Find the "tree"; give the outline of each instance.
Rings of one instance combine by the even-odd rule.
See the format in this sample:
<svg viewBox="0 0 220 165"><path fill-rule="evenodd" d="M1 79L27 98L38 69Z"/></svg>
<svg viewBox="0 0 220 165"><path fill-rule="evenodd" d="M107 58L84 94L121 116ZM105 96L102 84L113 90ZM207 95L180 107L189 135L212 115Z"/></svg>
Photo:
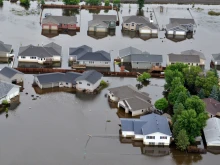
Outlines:
<svg viewBox="0 0 220 165"><path fill-rule="evenodd" d="M216 85L213 86L210 96L208 97L210 98L214 98L212 99L218 100L219 94L219 93L218 89Z"/></svg>
<svg viewBox="0 0 220 165"><path fill-rule="evenodd" d="M3 0L0 0L0 6L4 5L3 4Z"/></svg>
<svg viewBox="0 0 220 165"><path fill-rule="evenodd" d="M41 5L44 5L45 3L45 1L43 0L41 0Z"/></svg>
<svg viewBox="0 0 220 165"><path fill-rule="evenodd" d="M24 6L29 6L30 4L30 0L20 0L20 4Z"/></svg>
<svg viewBox="0 0 220 165"><path fill-rule="evenodd" d="M197 114L204 113L205 111L205 103L197 96L193 96L189 98L188 97L185 103L186 110L187 109L191 109L195 110Z"/></svg>
<svg viewBox="0 0 220 165"><path fill-rule="evenodd" d="M171 83L171 87L170 90L172 91L177 87L181 85L183 85L181 81L180 77L174 77Z"/></svg>
<svg viewBox="0 0 220 165"><path fill-rule="evenodd" d="M80 2L80 0L63 0L64 4L67 5L78 5Z"/></svg>
<svg viewBox="0 0 220 165"><path fill-rule="evenodd" d="M172 121L174 124L177 120L177 118L180 114L181 116L181 113L185 110L183 104L181 103L175 103L173 110L174 114L172 117Z"/></svg>
<svg viewBox="0 0 220 165"><path fill-rule="evenodd" d="M141 10L144 6L144 0L138 0L137 2L139 6L139 10Z"/></svg>
<svg viewBox="0 0 220 165"><path fill-rule="evenodd" d="M109 0L105 0L105 6L109 6L110 4Z"/></svg>
<svg viewBox="0 0 220 165"><path fill-rule="evenodd" d="M186 64L182 63L176 63L171 65L170 65L165 69L169 70L173 70L172 71L178 70L179 72L183 72L184 67L185 68L186 68L190 67Z"/></svg>
<svg viewBox="0 0 220 165"><path fill-rule="evenodd" d="M181 92L178 94L177 100L174 102L179 104L180 103L183 105L185 105L185 103L188 97L187 93L183 92Z"/></svg>
<svg viewBox="0 0 220 165"><path fill-rule="evenodd" d="M116 6L120 7L120 0L113 0L113 5Z"/></svg>
<svg viewBox="0 0 220 165"><path fill-rule="evenodd" d="M142 76L141 75L137 77L137 81L140 83L142 83L144 81Z"/></svg>
<svg viewBox="0 0 220 165"><path fill-rule="evenodd" d="M175 77L179 77L182 84L184 84L184 80L185 81L182 73L177 70L173 70L175 71L167 69L165 71L166 88L169 89L171 86L171 84Z"/></svg>
<svg viewBox="0 0 220 165"><path fill-rule="evenodd" d="M200 99L204 99L205 98L205 94L203 88L201 88L198 94L198 96Z"/></svg>
<svg viewBox="0 0 220 165"><path fill-rule="evenodd" d="M200 136L201 132L201 130L205 127L206 123L206 121L208 118L207 114L205 113L201 113L197 115L196 111L192 109L188 110L186 110L181 113L177 118L178 128L180 130L185 129L187 134L188 134L189 139L190 143L194 143L195 141L195 137Z"/></svg>
<svg viewBox="0 0 220 165"><path fill-rule="evenodd" d="M164 110L163 111L168 107L168 101L164 98L160 98L162 99L157 100L154 105L155 105L156 108L160 110Z"/></svg>
<svg viewBox="0 0 220 165"><path fill-rule="evenodd" d="M96 6L100 4L100 0L86 0L86 3L90 5L96 5Z"/></svg>
<svg viewBox="0 0 220 165"><path fill-rule="evenodd" d="M144 73L140 75L137 77L137 81L142 82L147 80L152 76L148 73L144 72Z"/></svg>
<svg viewBox="0 0 220 165"><path fill-rule="evenodd" d="M173 105L177 99L178 96L180 92L182 92L186 94L187 90L183 85L179 85L181 86L177 86L174 90L169 93L168 98L169 103Z"/></svg>
<svg viewBox="0 0 220 165"><path fill-rule="evenodd" d="M181 150L182 151L186 150L187 146L191 143L189 143L189 138L185 130L183 128L178 134L177 139L176 137L176 142L177 148Z"/></svg>

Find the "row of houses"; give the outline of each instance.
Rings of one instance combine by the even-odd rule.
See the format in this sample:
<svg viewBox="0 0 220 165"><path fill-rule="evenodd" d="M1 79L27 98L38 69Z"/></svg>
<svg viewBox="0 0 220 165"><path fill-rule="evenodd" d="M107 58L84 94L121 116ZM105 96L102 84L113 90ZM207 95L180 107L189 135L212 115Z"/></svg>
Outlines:
<svg viewBox="0 0 220 165"><path fill-rule="evenodd" d="M136 31L140 33L141 34L146 34L156 36L158 35L159 28L155 23L154 25L152 18L150 19L144 16L137 16L134 15L130 16L126 16L122 17L123 21L122 25L122 29L127 31ZM77 17L73 16L57 16L47 15L42 21L42 29L45 30L57 31L62 30L75 30L79 29L78 23L77 21ZM165 29L168 36L174 36L178 35L183 36L187 35L187 33L192 32L195 25L195 23L194 19L182 18L170 18L170 22L166 25ZM88 22L88 32L98 32L105 33L112 29L115 29L118 20L116 15L96 15L98 14L94 15L92 20Z"/></svg>

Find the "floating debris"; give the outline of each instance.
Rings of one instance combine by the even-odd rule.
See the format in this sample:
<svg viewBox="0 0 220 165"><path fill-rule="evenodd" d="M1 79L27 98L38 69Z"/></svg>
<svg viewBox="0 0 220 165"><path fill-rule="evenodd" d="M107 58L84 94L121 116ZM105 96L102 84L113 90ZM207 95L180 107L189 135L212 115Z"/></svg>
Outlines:
<svg viewBox="0 0 220 165"><path fill-rule="evenodd" d="M28 95L28 93L24 93L27 95Z"/></svg>
<svg viewBox="0 0 220 165"><path fill-rule="evenodd" d="M106 122L111 122L111 120L107 120Z"/></svg>
<svg viewBox="0 0 220 165"><path fill-rule="evenodd" d="M14 14L19 16L32 15L39 15L40 14L40 10L39 9L35 9L25 10L12 8L10 11Z"/></svg>
<svg viewBox="0 0 220 165"><path fill-rule="evenodd" d="M37 100L37 98L33 98L32 100Z"/></svg>

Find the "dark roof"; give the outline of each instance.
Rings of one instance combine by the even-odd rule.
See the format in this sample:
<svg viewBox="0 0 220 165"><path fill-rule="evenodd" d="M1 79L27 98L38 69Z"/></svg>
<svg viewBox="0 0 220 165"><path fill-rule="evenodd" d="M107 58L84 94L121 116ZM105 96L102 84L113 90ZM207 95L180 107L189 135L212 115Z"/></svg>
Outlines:
<svg viewBox="0 0 220 165"><path fill-rule="evenodd" d="M212 115L216 116L215 115L219 112L220 112L220 102L212 98L206 98L201 100L205 101L204 102L206 106L206 111Z"/></svg>
<svg viewBox="0 0 220 165"><path fill-rule="evenodd" d="M147 62L158 63L162 63L163 61L162 55L145 54L132 54L131 57L131 61L134 62Z"/></svg>
<svg viewBox="0 0 220 165"><path fill-rule="evenodd" d="M94 27L92 26L100 27L104 27L108 28L108 24L100 20L92 20L88 22L88 27Z"/></svg>
<svg viewBox="0 0 220 165"><path fill-rule="evenodd" d="M200 63L200 59L199 55L192 55L194 56L190 55L176 54L168 54L169 60L171 62L177 62L192 63Z"/></svg>
<svg viewBox="0 0 220 165"><path fill-rule="evenodd" d="M179 24L195 24L195 23L194 19L182 18L170 18L170 23L175 23L175 22Z"/></svg>
<svg viewBox="0 0 220 165"><path fill-rule="evenodd" d="M93 84L94 84L104 76L100 73L94 70L89 70L84 72L83 72L82 76L81 76L77 78L76 77L76 81L78 81L85 80Z"/></svg>
<svg viewBox="0 0 220 165"><path fill-rule="evenodd" d="M95 52L88 52L84 54L79 57L77 57L77 61L80 60L84 60L99 61L111 61L110 53L108 53L104 51L97 51Z"/></svg>
<svg viewBox="0 0 220 165"><path fill-rule="evenodd" d="M23 73L17 70L10 67L5 67L0 71L0 75L1 74L6 77L8 78L12 78L15 74L23 74Z"/></svg>
<svg viewBox="0 0 220 165"><path fill-rule="evenodd" d="M19 87L19 86L12 84L6 82L0 81L0 99L6 97L8 93L12 88L16 86Z"/></svg>
<svg viewBox="0 0 220 165"><path fill-rule="evenodd" d="M149 100L145 100L137 96L129 98L128 98L124 100L131 108L130 110L132 111L141 110L139 109L144 109L152 107L151 103L149 103Z"/></svg>
<svg viewBox="0 0 220 165"><path fill-rule="evenodd" d="M80 76L83 74L81 74L76 72L72 72L62 73L56 72L58 73L48 73L36 75L34 76L37 77L41 85L42 84L55 83L60 82L64 82L76 84L76 83L75 79Z"/></svg>
<svg viewBox="0 0 220 165"><path fill-rule="evenodd" d="M19 51L18 56L33 56L42 58L47 57L51 57L55 55L56 56L61 56L62 47L52 42L53 43L48 44L44 46L36 46L30 45L22 47L19 48Z"/></svg>
<svg viewBox="0 0 220 165"><path fill-rule="evenodd" d="M12 45L4 44L1 40L0 43L0 52L10 52L12 47Z"/></svg>
<svg viewBox="0 0 220 165"><path fill-rule="evenodd" d="M203 53L192 49L190 50L182 51L181 54L188 55L199 55L200 57L200 58L205 60L206 59Z"/></svg>
<svg viewBox="0 0 220 165"><path fill-rule="evenodd" d="M141 116L140 119L129 119L121 118L121 125L122 131L132 131L136 134L146 135L158 132L162 133L166 135L171 136L172 135L170 129L167 118L163 116L161 116L153 113L143 116Z"/></svg>
<svg viewBox="0 0 220 165"><path fill-rule="evenodd" d="M176 31L182 31L180 30L184 31L188 31L186 30L188 29L178 23L174 22L175 23L170 23L166 25L166 29L169 30L174 29Z"/></svg>
<svg viewBox="0 0 220 165"><path fill-rule="evenodd" d="M83 46L73 48L69 48L69 55L72 56L70 55L75 55L79 57L80 56L88 52L92 52L92 48L86 45L81 45Z"/></svg>
<svg viewBox="0 0 220 165"><path fill-rule="evenodd" d="M99 15L95 14L97 15L93 15L93 20L107 21L115 21L116 23L117 19L116 15Z"/></svg>
<svg viewBox="0 0 220 165"><path fill-rule="evenodd" d="M48 16L42 20L42 24L53 23L58 25L61 24L76 24L77 22L77 17L73 16Z"/></svg>
<svg viewBox="0 0 220 165"><path fill-rule="evenodd" d="M220 61L220 53L218 54L212 54L214 60L216 61Z"/></svg>
<svg viewBox="0 0 220 165"><path fill-rule="evenodd" d="M149 20L149 18L142 16L124 16L123 19L123 23L129 23L133 22L141 24L143 24L147 22L151 22Z"/></svg>
<svg viewBox="0 0 220 165"><path fill-rule="evenodd" d="M142 52L142 51L136 48L129 46L131 47L129 47L119 50L119 57L121 58L125 56L127 56L133 54L141 54Z"/></svg>
<svg viewBox="0 0 220 165"><path fill-rule="evenodd" d="M158 27L154 24L151 23L151 22L147 22L143 24L138 28L142 28L147 26L148 27L151 29L158 29Z"/></svg>

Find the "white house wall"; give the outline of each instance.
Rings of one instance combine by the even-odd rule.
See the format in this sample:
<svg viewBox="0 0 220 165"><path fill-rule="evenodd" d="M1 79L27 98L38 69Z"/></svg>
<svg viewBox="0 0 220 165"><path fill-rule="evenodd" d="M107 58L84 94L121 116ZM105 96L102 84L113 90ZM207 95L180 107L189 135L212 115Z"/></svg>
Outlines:
<svg viewBox="0 0 220 165"><path fill-rule="evenodd" d="M159 143L163 143L165 145L169 145L170 144L170 140L171 136L166 135L159 132L154 133L150 134L144 136L143 143L146 145L150 145L150 142L154 142L156 144L154 145L159 145ZM145 138L148 136L155 136L155 139L149 139ZM160 139L161 136L165 136L168 138L166 139Z"/></svg>
<svg viewBox="0 0 220 165"><path fill-rule="evenodd" d="M143 142L144 135L136 134L135 133L134 140L142 140Z"/></svg>
<svg viewBox="0 0 220 165"><path fill-rule="evenodd" d="M92 67L110 67L110 63L112 62L108 61L86 61L82 60L84 61L78 61L80 65L84 65Z"/></svg>
<svg viewBox="0 0 220 165"><path fill-rule="evenodd" d="M13 87L8 93L6 97L1 99L0 102L1 104L3 100L8 100L6 101L10 102L10 100L16 96L18 96L20 92L20 88L18 87Z"/></svg>
<svg viewBox="0 0 220 165"><path fill-rule="evenodd" d="M18 58L19 63L20 62L35 62L41 64L43 64L46 60L46 58L50 58L52 57L48 57L42 58L36 57L36 59L31 59L31 56L25 56L25 58L22 58L20 55ZM52 61L58 62L61 61L61 57L59 56L53 56L52 59Z"/></svg>
<svg viewBox="0 0 220 165"><path fill-rule="evenodd" d="M131 137L135 135L133 131L122 131L122 136L125 137Z"/></svg>
<svg viewBox="0 0 220 165"><path fill-rule="evenodd" d="M100 85L101 79L99 80L94 84L91 83L85 80L77 81L76 87L78 91L79 89L79 91L86 90L92 92ZM90 84L90 86L86 85L89 84ZM81 84L78 83L81 82Z"/></svg>
<svg viewBox="0 0 220 165"><path fill-rule="evenodd" d="M141 115L147 112L147 109L142 109L140 110L136 110L131 112L132 114L132 116L136 116Z"/></svg>
<svg viewBox="0 0 220 165"><path fill-rule="evenodd" d="M119 100L119 98L115 96L114 95L114 94L109 91L108 92L108 97L111 101L116 102L120 101Z"/></svg>
<svg viewBox="0 0 220 165"><path fill-rule="evenodd" d="M201 64L197 63L190 63L176 62L170 62L168 58L168 62L167 65L171 65L177 63L181 63L186 64L190 66L199 66Z"/></svg>

